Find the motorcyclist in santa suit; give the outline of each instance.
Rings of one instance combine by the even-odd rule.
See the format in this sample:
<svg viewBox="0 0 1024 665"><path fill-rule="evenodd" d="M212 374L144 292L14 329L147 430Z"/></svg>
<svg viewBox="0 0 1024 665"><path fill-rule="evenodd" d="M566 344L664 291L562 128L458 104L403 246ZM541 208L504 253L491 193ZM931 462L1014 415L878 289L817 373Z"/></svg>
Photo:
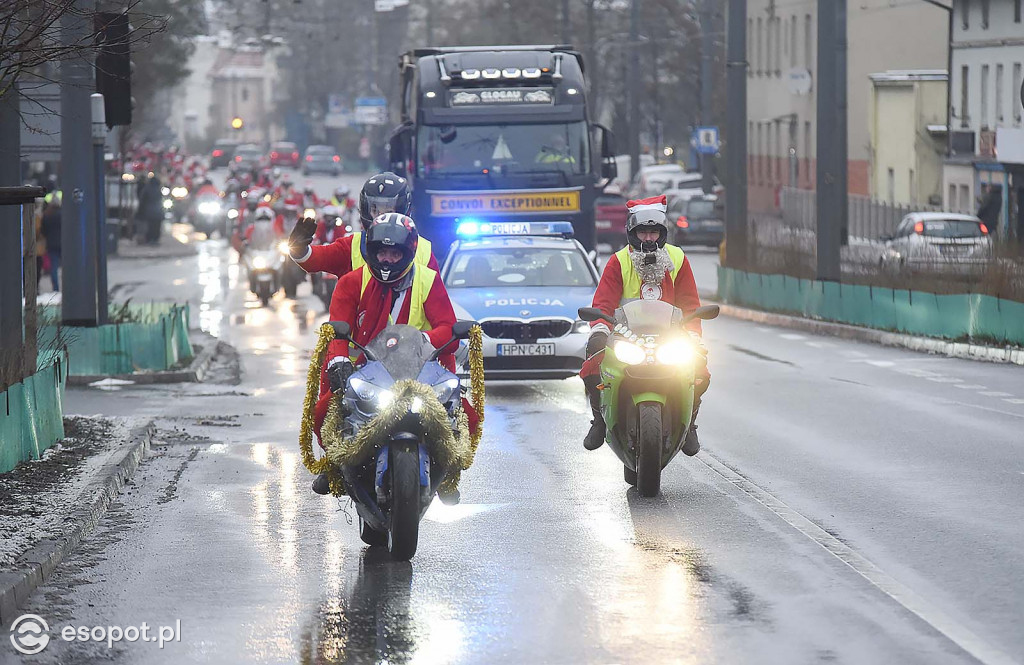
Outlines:
<svg viewBox="0 0 1024 665"><path fill-rule="evenodd" d="M666 196L627 201L627 245L610 257L605 266L592 305L612 317L616 309L627 302L638 299L666 301L690 315L701 304L690 264L682 249L666 242L668 234ZM600 410L600 364L611 331L606 323L599 321L591 325L592 332L587 345L587 358L580 373L594 417L591 427L583 444L589 450L595 450L605 442L606 425ZM698 318L687 323L687 329L697 342L701 358L696 374L692 425L682 449L686 455L695 455L700 448L696 430L696 418L702 396L707 390L710 380L706 362L706 350L701 341L701 323Z"/></svg>

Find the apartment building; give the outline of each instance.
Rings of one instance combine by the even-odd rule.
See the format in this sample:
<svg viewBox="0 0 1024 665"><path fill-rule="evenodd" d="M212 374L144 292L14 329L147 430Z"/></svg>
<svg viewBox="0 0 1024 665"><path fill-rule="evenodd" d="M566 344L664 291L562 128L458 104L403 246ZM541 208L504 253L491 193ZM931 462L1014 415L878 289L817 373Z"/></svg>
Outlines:
<svg viewBox="0 0 1024 665"><path fill-rule="evenodd" d="M813 189L815 173L816 102L817 0L749 0L747 33L748 87L748 174L750 211L770 214L778 209L780 188L787 186ZM848 181L851 194L874 195L870 174L872 82L869 75L890 70L946 70L948 13L926 3L896 3L891 0L860 0L848 3L847 23L848 47Z"/></svg>

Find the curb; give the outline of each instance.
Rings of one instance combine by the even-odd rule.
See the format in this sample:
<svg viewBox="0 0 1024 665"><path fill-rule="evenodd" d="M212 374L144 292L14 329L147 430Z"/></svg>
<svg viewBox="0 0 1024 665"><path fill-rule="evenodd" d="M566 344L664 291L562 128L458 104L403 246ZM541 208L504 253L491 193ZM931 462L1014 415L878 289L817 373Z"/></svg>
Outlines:
<svg viewBox="0 0 1024 665"><path fill-rule="evenodd" d="M54 570L95 527L122 488L132 477L149 450L155 430L155 425L151 422L130 432L128 441L133 441L124 452L104 464L97 472L97 477L87 485L78 498L79 507L68 516L67 521L74 525L68 534L58 539L43 540L19 557L16 563L21 569L11 572L0 573L0 626L9 625L15 618L19 607L27 600L31 593L48 579Z"/></svg>
<svg viewBox="0 0 1024 665"><path fill-rule="evenodd" d="M207 371L220 346L221 342L212 340L209 344L205 345L193 359L188 368L181 370L156 371L114 375L88 375L68 376L67 385L76 387L87 386L92 383L106 379L113 379L129 381L139 385L192 382L201 382L204 378Z"/></svg>
<svg viewBox="0 0 1024 665"><path fill-rule="evenodd" d="M728 317L768 325L798 330L814 334L907 349L918 352L971 360L1010 364L1024 366L1024 348L996 347L917 336L793 316L718 303L722 314ZM701 294L701 299L717 303L717 294Z"/></svg>

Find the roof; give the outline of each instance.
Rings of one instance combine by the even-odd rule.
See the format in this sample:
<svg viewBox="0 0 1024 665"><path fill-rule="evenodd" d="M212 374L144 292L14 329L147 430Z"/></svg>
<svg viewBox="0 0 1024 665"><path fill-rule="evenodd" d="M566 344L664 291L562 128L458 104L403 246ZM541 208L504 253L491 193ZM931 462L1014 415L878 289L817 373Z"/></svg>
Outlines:
<svg viewBox="0 0 1024 665"><path fill-rule="evenodd" d="M939 212L914 212L907 215L917 221L967 221L981 223L980 219L973 215Z"/></svg>
<svg viewBox="0 0 1024 665"><path fill-rule="evenodd" d="M944 82L948 79L946 70L920 69L922 70L892 70L868 75L873 82L903 82L926 81L940 81Z"/></svg>

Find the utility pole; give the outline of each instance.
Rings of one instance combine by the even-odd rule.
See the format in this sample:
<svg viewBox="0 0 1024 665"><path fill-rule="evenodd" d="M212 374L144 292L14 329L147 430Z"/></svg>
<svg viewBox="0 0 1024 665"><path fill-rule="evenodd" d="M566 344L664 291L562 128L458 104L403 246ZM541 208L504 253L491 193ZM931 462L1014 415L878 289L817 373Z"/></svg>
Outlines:
<svg viewBox="0 0 1024 665"><path fill-rule="evenodd" d="M726 189L726 262L728 267L745 268L747 264L747 71L746 43L747 0L729 0L727 59L727 108L726 127L727 131L726 162L729 180Z"/></svg>
<svg viewBox="0 0 1024 665"><path fill-rule="evenodd" d="M569 0L561 0L561 40L563 44L571 44L570 13Z"/></svg>
<svg viewBox="0 0 1024 665"><path fill-rule="evenodd" d="M426 23L427 45L430 46L435 46L434 31L434 15L433 17L434 0L425 0L426 16Z"/></svg>
<svg viewBox="0 0 1024 665"><path fill-rule="evenodd" d="M713 53L715 38L712 0L702 0L700 15L701 43L701 87L700 91L701 113L701 125L709 127L712 123L712 75ZM702 178L702 188L705 193L710 193L713 187L714 169L714 155L702 152L700 154Z"/></svg>
<svg viewBox="0 0 1024 665"><path fill-rule="evenodd" d="M92 168L91 113L90 93L95 89L92 64L81 55L62 61L60 68L61 103L62 111L61 134L62 232L62 318L65 325L96 326L98 322L96 271L97 223L93 198L96 194ZM81 17L91 15L95 4L89 0L75 0L73 9L62 18L61 37L65 46L88 43L92 27Z"/></svg>
<svg viewBox="0 0 1024 665"><path fill-rule="evenodd" d="M846 0L818 0L817 107L817 179L816 202L817 232L817 279L823 281L841 281L841 245L847 210L846 111L845 26Z"/></svg>
<svg viewBox="0 0 1024 665"><path fill-rule="evenodd" d="M22 224L34 224L34 220L22 218L22 207L18 205L0 205L0 279L0 349L19 349L24 341L23 335L22 246ZM6 93L0 96L0 187L13 187L21 185L21 176L19 92L15 86L11 86Z"/></svg>
<svg viewBox="0 0 1024 665"><path fill-rule="evenodd" d="M98 323L102 325L108 323L107 235L106 220L105 163L104 158L106 134L107 130L103 94L95 93L90 96L91 108L91 136L93 147L93 173L95 180L94 206L97 225L96 241L96 263L97 309Z"/></svg>
<svg viewBox="0 0 1024 665"><path fill-rule="evenodd" d="M629 99L628 112L630 171L630 177L634 178L639 170L640 132L639 91L639 51L638 47L639 19L639 0L631 0L630 13L630 43L629 70L627 86L627 92Z"/></svg>

